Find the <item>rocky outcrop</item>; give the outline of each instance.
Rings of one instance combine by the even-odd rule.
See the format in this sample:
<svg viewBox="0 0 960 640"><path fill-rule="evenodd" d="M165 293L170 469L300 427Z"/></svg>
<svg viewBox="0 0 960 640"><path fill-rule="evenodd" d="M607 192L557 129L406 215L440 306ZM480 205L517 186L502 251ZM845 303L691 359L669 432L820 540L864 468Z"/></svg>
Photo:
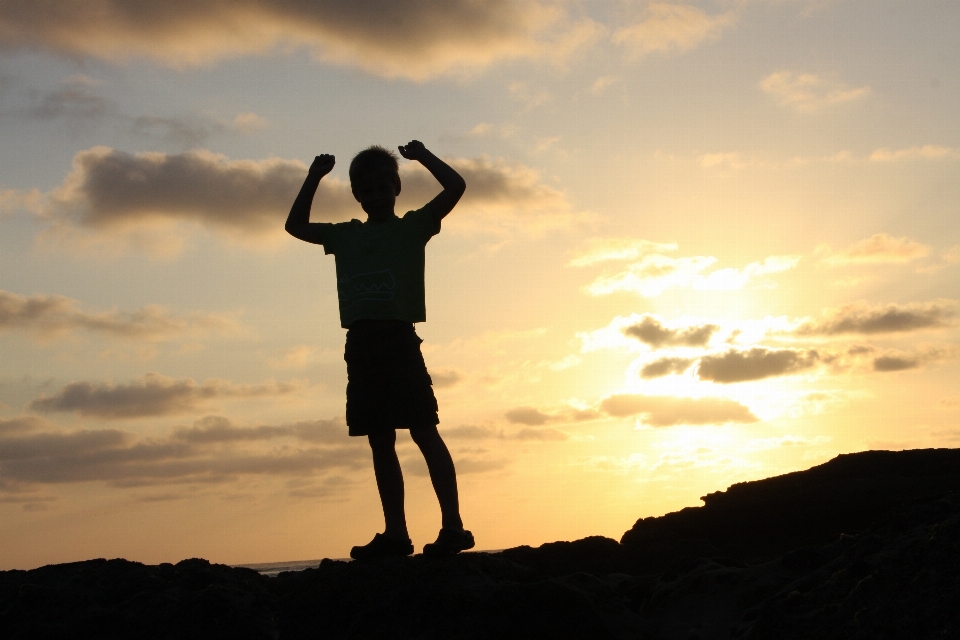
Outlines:
<svg viewBox="0 0 960 640"><path fill-rule="evenodd" d="M266 578L253 571L194 560L152 567L121 560L95 560L24 571L0 572L0 637L7 638L499 638L745 638L960 638L960 450L854 453L802 472L735 486L705 498L705 506L638 522L620 541L600 537L511 549L498 553L469 553L441 561L420 556L359 563L326 560L317 568Z"/></svg>
<svg viewBox="0 0 960 640"><path fill-rule="evenodd" d="M695 552L701 555L720 555L754 563L784 554L797 547L827 543L842 533L852 534L871 526L878 518L910 500L935 496L948 491L960 491L960 449L929 449L894 452L872 451L842 455L811 469L757 481L735 484L725 491L712 493L700 498L706 504L658 517L640 519L621 539L622 544L638 549L654 549L666 554Z"/></svg>

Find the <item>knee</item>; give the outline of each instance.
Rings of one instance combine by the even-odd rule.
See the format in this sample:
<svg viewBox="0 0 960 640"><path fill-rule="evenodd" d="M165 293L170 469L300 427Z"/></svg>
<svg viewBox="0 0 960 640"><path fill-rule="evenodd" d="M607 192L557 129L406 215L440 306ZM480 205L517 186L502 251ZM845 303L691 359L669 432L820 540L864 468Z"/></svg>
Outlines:
<svg viewBox="0 0 960 640"><path fill-rule="evenodd" d="M438 441L442 441L436 426L428 426L422 427L410 428L410 435L414 442L420 447L434 443Z"/></svg>
<svg viewBox="0 0 960 640"><path fill-rule="evenodd" d="M395 431L391 430L380 433L368 434L368 441L373 452L386 451L395 449L396 437Z"/></svg>

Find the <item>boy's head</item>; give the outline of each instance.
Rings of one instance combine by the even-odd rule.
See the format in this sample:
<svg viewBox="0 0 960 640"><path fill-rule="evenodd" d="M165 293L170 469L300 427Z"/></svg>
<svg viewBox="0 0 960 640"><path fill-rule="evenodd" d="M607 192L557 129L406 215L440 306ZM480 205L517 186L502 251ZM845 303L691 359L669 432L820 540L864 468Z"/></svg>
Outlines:
<svg viewBox="0 0 960 640"><path fill-rule="evenodd" d="M354 196L370 217L392 216L396 197L400 192L400 183L397 156L391 151L378 145L374 145L358 153L351 162L349 170L352 191Z"/></svg>

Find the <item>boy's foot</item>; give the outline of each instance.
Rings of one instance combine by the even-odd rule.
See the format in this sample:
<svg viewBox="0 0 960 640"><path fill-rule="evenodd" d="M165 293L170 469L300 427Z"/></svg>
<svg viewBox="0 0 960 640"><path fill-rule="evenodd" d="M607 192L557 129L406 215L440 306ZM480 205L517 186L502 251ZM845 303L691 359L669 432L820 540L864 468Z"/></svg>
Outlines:
<svg viewBox="0 0 960 640"><path fill-rule="evenodd" d="M410 540L399 540L391 538L379 533L377 533L371 542L363 546L354 546L350 553L351 558L358 560L366 560L384 557L395 556L407 556L413 554L414 548Z"/></svg>
<svg viewBox="0 0 960 640"><path fill-rule="evenodd" d="M459 531L450 529L443 528L440 532L436 542L426 544L423 549L423 555L435 557L448 556L473 548L475 544L474 538L471 532L466 530Z"/></svg>

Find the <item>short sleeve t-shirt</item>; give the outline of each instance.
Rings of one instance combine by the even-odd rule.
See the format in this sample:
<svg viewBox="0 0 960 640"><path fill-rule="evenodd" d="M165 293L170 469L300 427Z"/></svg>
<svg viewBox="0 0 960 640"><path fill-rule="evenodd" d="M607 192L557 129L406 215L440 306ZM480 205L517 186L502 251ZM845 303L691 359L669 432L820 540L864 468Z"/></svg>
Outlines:
<svg viewBox="0 0 960 640"><path fill-rule="evenodd" d="M395 319L413 323L426 321L424 283L425 245L441 228L430 204L422 208L379 223L362 222L356 219L342 223L321 223L320 237L325 253L335 255L341 326L346 328L359 319Z"/></svg>

